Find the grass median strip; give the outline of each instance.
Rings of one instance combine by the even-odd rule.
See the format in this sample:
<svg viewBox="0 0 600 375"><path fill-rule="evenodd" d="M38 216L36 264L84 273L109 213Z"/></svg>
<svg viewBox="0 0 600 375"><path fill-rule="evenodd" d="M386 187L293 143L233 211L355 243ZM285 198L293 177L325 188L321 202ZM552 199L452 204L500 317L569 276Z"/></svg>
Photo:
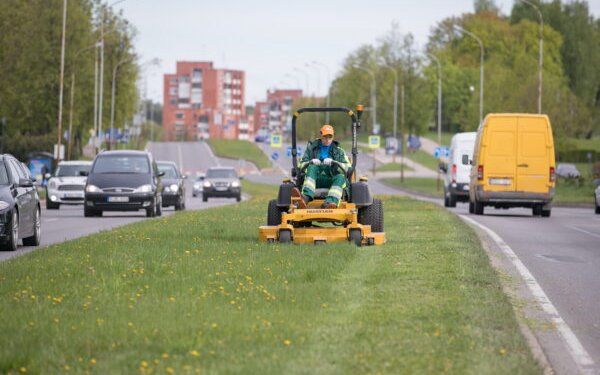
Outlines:
<svg viewBox="0 0 600 375"><path fill-rule="evenodd" d="M208 142L217 156L229 158L246 160L254 163L260 169L271 167L271 163L265 155L263 151L258 148L255 144L249 141L241 140L210 139L209 139Z"/></svg>
<svg viewBox="0 0 600 375"><path fill-rule="evenodd" d="M395 186L408 191L433 197L443 197L443 181L440 177L440 188L438 191L437 184L437 178L425 178L409 177L405 177L403 182L401 182L399 177L395 178L386 178L382 179L383 182L389 185Z"/></svg>
<svg viewBox="0 0 600 375"><path fill-rule="evenodd" d="M243 204L194 212L190 211L139 223L40 250L0 264L0 332L0 373L17 372L22 368L33 373L91 372L100 373L243 373L247 374L284 373L487 373L504 374L540 372L519 330L511 307L474 233L453 215L432 204L401 198L384 197L388 245L358 248L349 244L318 246L283 246L256 243L258 226L265 223L267 201L276 191L245 182L245 190L256 197Z"/></svg>

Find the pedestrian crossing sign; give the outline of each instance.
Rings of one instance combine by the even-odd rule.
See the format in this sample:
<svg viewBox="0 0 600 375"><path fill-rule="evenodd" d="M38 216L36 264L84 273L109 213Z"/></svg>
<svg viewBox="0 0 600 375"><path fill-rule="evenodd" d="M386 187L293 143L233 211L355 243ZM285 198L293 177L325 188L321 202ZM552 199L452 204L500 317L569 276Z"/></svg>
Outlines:
<svg viewBox="0 0 600 375"><path fill-rule="evenodd" d="M380 136L374 135L368 137L368 142L369 148L375 149L380 148Z"/></svg>
<svg viewBox="0 0 600 375"><path fill-rule="evenodd" d="M271 139L270 146L274 148L281 148L283 143L282 136L277 134L271 134Z"/></svg>

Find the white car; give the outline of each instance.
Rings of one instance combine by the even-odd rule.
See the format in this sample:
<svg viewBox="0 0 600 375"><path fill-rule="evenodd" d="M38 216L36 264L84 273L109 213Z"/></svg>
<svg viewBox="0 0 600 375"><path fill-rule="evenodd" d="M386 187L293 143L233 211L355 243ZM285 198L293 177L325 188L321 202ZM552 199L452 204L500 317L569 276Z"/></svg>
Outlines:
<svg viewBox="0 0 600 375"><path fill-rule="evenodd" d="M595 180L596 186L597 184L595 191L595 212L596 214L600 214L600 179L596 179L598 180Z"/></svg>
<svg viewBox="0 0 600 375"><path fill-rule="evenodd" d="M441 168L444 173L444 203L445 207L456 207L457 202L469 202L469 191L470 173L472 165L473 153L477 132L467 132L465 133L458 133L453 136L449 150L448 163Z"/></svg>
<svg viewBox="0 0 600 375"><path fill-rule="evenodd" d="M84 188L86 183L87 177L92 165L92 161L63 161L58 164L55 174L49 178L46 187L46 209L59 209L61 204L84 204Z"/></svg>

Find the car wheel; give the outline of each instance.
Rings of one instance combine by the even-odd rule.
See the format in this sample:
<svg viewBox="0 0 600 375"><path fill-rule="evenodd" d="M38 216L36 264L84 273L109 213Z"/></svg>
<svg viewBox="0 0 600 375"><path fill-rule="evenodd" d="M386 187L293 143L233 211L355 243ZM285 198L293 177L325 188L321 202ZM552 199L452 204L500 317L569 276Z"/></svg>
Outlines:
<svg viewBox="0 0 600 375"><path fill-rule="evenodd" d="M543 206L538 204L534 204L532 208L532 215L535 216L540 216L542 214L542 210Z"/></svg>
<svg viewBox="0 0 600 375"><path fill-rule="evenodd" d="M236 197L236 201L239 202L241 201L241 194L237 196Z"/></svg>
<svg viewBox="0 0 600 375"><path fill-rule="evenodd" d="M37 246L40 244L41 234L41 228L40 209L36 208L33 225L33 235L29 237L23 238L23 242L24 246Z"/></svg>
<svg viewBox="0 0 600 375"><path fill-rule="evenodd" d="M153 207L146 209L146 217L154 217L156 213L155 212L155 208L153 205Z"/></svg>
<svg viewBox="0 0 600 375"><path fill-rule="evenodd" d="M91 217L95 216L95 212L94 210L87 207L84 207L84 217Z"/></svg>
<svg viewBox="0 0 600 375"><path fill-rule="evenodd" d="M595 214L600 214L600 204L597 200L596 198L595 200Z"/></svg>
<svg viewBox="0 0 600 375"><path fill-rule="evenodd" d="M51 202L49 198L47 196L46 199L46 209L50 210L53 209L59 209L60 205L61 204L57 203Z"/></svg>
<svg viewBox="0 0 600 375"><path fill-rule="evenodd" d="M541 211L541 215L542 217L546 217L546 218L551 216L551 209L547 209L547 210L542 209Z"/></svg>
<svg viewBox="0 0 600 375"><path fill-rule="evenodd" d="M208 200L208 196L207 196L203 194L202 200L203 202L207 202Z"/></svg>
<svg viewBox="0 0 600 375"><path fill-rule="evenodd" d="M472 214L474 213L474 204L473 202L469 200L469 213Z"/></svg>
<svg viewBox="0 0 600 375"><path fill-rule="evenodd" d="M480 202L476 199L474 203L474 214L477 215L483 215L484 213L484 206L482 202Z"/></svg>
<svg viewBox="0 0 600 375"><path fill-rule="evenodd" d="M11 222L8 228L8 237L6 243L0 245L2 250L14 251L17 250L18 243L19 225L19 218L18 214L15 209L12 214Z"/></svg>
<svg viewBox="0 0 600 375"><path fill-rule="evenodd" d="M448 196L446 192L444 192L444 207L449 207L449 200Z"/></svg>
<svg viewBox="0 0 600 375"><path fill-rule="evenodd" d="M457 199L456 195L454 195L451 193L450 192L448 199L448 206L451 207L456 207Z"/></svg>

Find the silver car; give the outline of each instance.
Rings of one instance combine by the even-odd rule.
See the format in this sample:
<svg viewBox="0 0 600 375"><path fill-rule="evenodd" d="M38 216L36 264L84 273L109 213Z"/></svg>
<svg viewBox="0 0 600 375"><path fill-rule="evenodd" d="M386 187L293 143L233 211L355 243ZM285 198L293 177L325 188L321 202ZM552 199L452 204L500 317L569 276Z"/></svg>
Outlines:
<svg viewBox="0 0 600 375"><path fill-rule="evenodd" d="M92 163L91 161L63 161L58 164L55 174L49 178L46 187L46 209L59 209L61 204L83 204L84 200L84 189L86 182Z"/></svg>
<svg viewBox="0 0 600 375"><path fill-rule="evenodd" d="M193 183L193 188L192 193L193 197L197 197L197 196L202 194L203 190L203 185L205 176L204 174L200 174Z"/></svg>

